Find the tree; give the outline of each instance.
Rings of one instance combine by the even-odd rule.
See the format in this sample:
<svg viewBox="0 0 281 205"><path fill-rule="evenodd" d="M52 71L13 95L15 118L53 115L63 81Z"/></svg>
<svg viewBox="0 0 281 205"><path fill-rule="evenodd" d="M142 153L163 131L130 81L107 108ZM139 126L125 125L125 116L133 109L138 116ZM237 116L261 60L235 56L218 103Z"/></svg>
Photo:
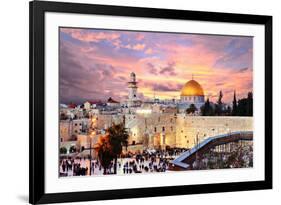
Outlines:
<svg viewBox="0 0 281 205"><path fill-rule="evenodd" d="M218 100L216 105L215 106L215 114L217 115L221 115L222 113L222 105L223 105L222 101L223 95L221 90L219 93L219 95Z"/></svg>
<svg viewBox="0 0 281 205"><path fill-rule="evenodd" d="M243 98L239 100L238 99L237 111L237 115L242 116L253 116L253 103L252 92L249 92L247 98Z"/></svg>
<svg viewBox="0 0 281 205"><path fill-rule="evenodd" d="M105 175L108 168L110 164L113 159L113 155L111 149L109 141L109 136L107 135L100 137L95 149L96 149L98 156L99 160L101 164L104 169L104 170L103 174Z"/></svg>
<svg viewBox="0 0 281 205"><path fill-rule="evenodd" d="M237 115L237 104L236 95L236 91L234 91L233 102L232 111L232 115L235 116Z"/></svg>
<svg viewBox="0 0 281 205"><path fill-rule="evenodd" d="M98 154L98 157L104 169L104 174L106 174L106 170L109 166L112 160L114 160L114 174L118 173L117 172L117 162L118 156L122 153L122 149L125 145L126 149L128 145L128 138L129 136L123 123L122 124L118 124L118 125L114 124L110 127L107 129L107 133L105 136L101 137L98 143L97 142L96 150Z"/></svg>
<svg viewBox="0 0 281 205"><path fill-rule="evenodd" d="M70 153L75 153L77 149L76 148L75 146L71 146L69 150Z"/></svg>
<svg viewBox="0 0 281 205"><path fill-rule="evenodd" d="M231 108L228 104L225 114L229 116L230 114L231 116L232 110L231 112Z"/></svg>
<svg viewBox="0 0 281 205"><path fill-rule="evenodd" d="M194 112L197 111L197 109L195 105L193 104L191 104L189 108L186 109L186 113L188 114L192 113L196 113Z"/></svg>
<svg viewBox="0 0 281 205"><path fill-rule="evenodd" d="M123 123L116 125L117 124L113 124L113 126L109 127L107 131L108 132L110 147L111 145L111 150L114 157L114 174L118 173L117 172L117 161L118 157L122 152L122 150L123 146L127 148L128 144L128 138L129 136L127 131L126 130L124 123Z"/></svg>
<svg viewBox="0 0 281 205"><path fill-rule="evenodd" d="M211 105L210 104L209 99L208 97L205 103L201 108L201 114L204 116L212 116L214 115L214 111Z"/></svg>
<svg viewBox="0 0 281 205"><path fill-rule="evenodd" d="M65 147L61 147L60 150L60 154L66 154L67 153L67 149Z"/></svg>
<svg viewBox="0 0 281 205"><path fill-rule="evenodd" d="M247 116L253 116L253 96L252 92L249 92L248 95L247 110Z"/></svg>

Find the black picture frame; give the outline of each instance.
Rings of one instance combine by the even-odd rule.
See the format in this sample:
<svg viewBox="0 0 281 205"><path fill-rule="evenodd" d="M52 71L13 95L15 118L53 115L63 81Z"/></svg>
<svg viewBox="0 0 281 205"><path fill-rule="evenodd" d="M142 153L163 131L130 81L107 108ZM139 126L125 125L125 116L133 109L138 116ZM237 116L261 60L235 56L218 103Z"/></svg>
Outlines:
<svg viewBox="0 0 281 205"><path fill-rule="evenodd" d="M91 4L63 3L61 2L32 1L29 6L30 18L30 52L30 71L29 75L30 79L30 105L29 109L30 123L30 138L29 149L30 153L29 172L29 202L32 204L37 204L61 202L67 202L100 200L162 196L207 193L238 191L268 189L272 189L272 16L207 12L178 10L116 6L95 5ZM265 82L265 148L265 180L261 181L238 182L232 183L207 184L161 187L98 191L94 191L45 194L45 173L44 168L45 148L44 144L45 122L45 76L44 67L45 63L44 54L44 40L45 12L57 12L68 13L91 14L118 16L127 16L134 17L171 19L194 20L213 22L241 23L248 24L257 24L265 26L265 74L264 78Z"/></svg>

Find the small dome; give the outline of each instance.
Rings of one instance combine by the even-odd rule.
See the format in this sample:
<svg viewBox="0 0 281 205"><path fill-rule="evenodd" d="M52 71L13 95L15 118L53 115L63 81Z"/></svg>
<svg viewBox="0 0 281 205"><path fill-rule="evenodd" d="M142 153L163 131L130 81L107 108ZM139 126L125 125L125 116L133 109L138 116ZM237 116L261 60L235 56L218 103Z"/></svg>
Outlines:
<svg viewBox="0 0 281 205"><path fill-rule="evenodd" d="M181 96L204 96L204 92L202 87L201 86L198 82L194 80L191 80L187 82L184 86L181 91Z"/></svg>

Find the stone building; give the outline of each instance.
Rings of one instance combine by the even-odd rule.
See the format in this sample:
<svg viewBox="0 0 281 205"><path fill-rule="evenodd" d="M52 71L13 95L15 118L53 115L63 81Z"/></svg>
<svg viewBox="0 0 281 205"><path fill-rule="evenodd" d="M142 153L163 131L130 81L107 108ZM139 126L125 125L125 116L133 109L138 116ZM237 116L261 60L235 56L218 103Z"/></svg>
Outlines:
<svg viewBox="0 0 281 205"><path fill-rule="evenodd" d="M61 120L60 123L60 140L61 142L70 141L77 140L75 139L77 135L87 132L88 128L89 128L91 123L90 119L86 118L81 118L83 119L67 120Z"/></svg>
<svg viewBox="0 0 281 205"><path fill-rule="evenodd" d="M129 145L133 145L138 144L143 149L149 148L154 149L164 149L167 147L188 148L192 147L207 137L238 131L253 131L253 121L252 117L219 117L215 116L211 117L201 116L190 116L186 114L166 113L151 113L139 114L126 115L126 127L128 128L130 136L129 139Z"/></svg>

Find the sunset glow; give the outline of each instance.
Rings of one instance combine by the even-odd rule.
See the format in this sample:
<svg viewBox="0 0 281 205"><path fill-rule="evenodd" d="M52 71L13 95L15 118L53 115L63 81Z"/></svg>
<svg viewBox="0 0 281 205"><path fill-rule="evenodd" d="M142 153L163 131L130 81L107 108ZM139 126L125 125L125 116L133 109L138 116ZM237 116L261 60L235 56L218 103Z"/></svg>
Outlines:
<svg viewBox="0 0 281 205"><path fill-rule="evenodd" d="M140 99L146 99L156 97L162 99L179 99L181 89L187 81L191 80L193 74L194 79L200 83L204 90L204 95L212 101L216 102L219 91L222 90L223 94L223 101L227 103L231 102L233 98L233 93L236 89L237 98L246 97L248 92L252 91L253 59L253 37L184 34L151 32L141 32L87 29L60 28L60 91L61 103L68 103L70 102L81 103L87 100L105 100L111 97L115 100L121 100L127 98L127 83L131 72L136 73L138 84L138 91Z"/></svg>

